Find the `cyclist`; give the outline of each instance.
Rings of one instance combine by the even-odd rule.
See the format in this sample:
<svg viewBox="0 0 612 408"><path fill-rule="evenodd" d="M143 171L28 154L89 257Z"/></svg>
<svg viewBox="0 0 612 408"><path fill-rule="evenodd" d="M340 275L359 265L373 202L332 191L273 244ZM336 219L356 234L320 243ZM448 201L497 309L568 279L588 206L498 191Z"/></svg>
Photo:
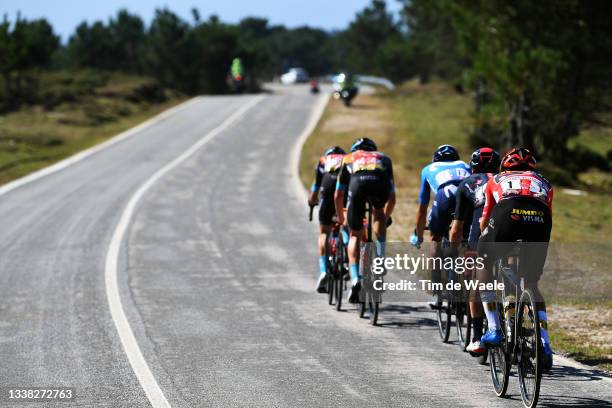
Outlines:
<svg viewBox="0 0 612 408"><path fill-rule="evenodd" d="M498 172L500 161L499 153L491 148L483 146L472 153L470 164L472 174L460 182L457 190L455 212L450 234L450 239L452 247L456 252L464 234L465 226L469 227L468 238L468 249L472 251L476 250L480 233L480 219L484 206L484 188L491 177ZM483 324L484 312L478 292L474 290L470 293L469 302L473 326L472 339L466 350L474 355L484 354L485 347L481 345L480 339L483 334Z"/></svg>
<svg viewBox="0 0 612 408"><path fill-rule="evenodd" d="M423 236L427 217L432 241L430 252L430 257L442 257L442 247L441 242L443 237L447 236L455 208L455 195L457 191L457 187L462 180L470 175L470 167L460 159L458 151L452 145L441 145L435 151L432 158L432 163L424 167L421 172L421 185L419 195L419 201L414 232L410 239L412 245L419 247L423 241ZM432 282L440 282L440 270L433 268L432 273ZM435 196L431 210L427 216L427 211L432 190ZM434 291L434 299L430 306L436 307L438 294Z"/></svg>
<svg viewBox="0 0 612 408"><path fill-rule="evenodd" d="M541 340L543 344L544 368L548 371L552 366L552 353L547 328L546 306L537 285L542 273L547 254L547 249L552 227L552 209L553 189L550 183L536 171L536 160L530 150L522 147L512 149L502 159L499 174L490 179L485 188L485 203L481 220L482 233L478 246L478 255L484 259L484 268L479 273L479 281L490 281L490 273L493 263L507 254L506 246L494 245L500 242L514 242L521 240L532 245L522 245L520 254L521 264L519 272L525 279L525 287L533 290L536 297L536 308L541 324ZM485 310L489 329L481 339L485 345L496 346L502 342L502 334L499 317L495 305L495 291L482 291L481 297Z"/></svg>
<svg viewBox="0 0 612 408"><path fill-rule="evenodd" d="M396 200L393 171L391 159L382 152L377 151L377 145L369 138L359 138L351 147L351 152L344 157L341 170L337 180L335 196L335 205L339 223L344 224L345 220L343 208L344 192L348 190L347 213L347 218L350 235L348 250L349 266L352 286L349 295L349 303L358 303L361 286L359 271L359 249L365 211L366 201L371 203L373 214L373 230L376 235L376 248L377 256L384 256L387 221L394 208Z"/></svg>
<svg viewBox="0 0 612 408"><path fill-rule="evenodd" d="M317 284L317 292L324 293L327 291L327 276L326 241L332 227L332 219L335 213L334 200L334 194L336 187L337 176L340 170L345 152L340 146L335 146L326 150L315 168L315 178L311 188L311 193L309 199L309 204L313 206L319 203L319 213L320 234L318 239L319 257L319 268L320 272Z"/></svg>

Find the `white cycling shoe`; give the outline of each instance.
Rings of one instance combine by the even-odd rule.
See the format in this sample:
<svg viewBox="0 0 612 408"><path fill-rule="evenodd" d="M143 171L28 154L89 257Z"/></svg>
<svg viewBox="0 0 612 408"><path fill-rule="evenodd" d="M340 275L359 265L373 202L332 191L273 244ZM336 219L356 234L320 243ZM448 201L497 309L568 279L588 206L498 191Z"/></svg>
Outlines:
<svg viewBox="0 0 612 408"><path fill-rule="evenodd" d="M467 346L466 351L473 355L480 355L484 353L486 349L486 347L478 340L474 340L476 341L473 341Z"/></svg>

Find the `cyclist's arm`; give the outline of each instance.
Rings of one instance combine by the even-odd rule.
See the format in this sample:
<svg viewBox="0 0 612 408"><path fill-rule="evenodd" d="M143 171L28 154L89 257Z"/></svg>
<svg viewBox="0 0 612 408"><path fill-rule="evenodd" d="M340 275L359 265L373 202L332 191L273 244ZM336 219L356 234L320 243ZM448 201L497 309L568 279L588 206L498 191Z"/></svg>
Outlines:
<svg viewBox="0 0 612 408"><path fill-rule="evenodd" d="M492 193L493 189L494 180L492 177L487 183L484 191L485 201L482 215L480 221L480 225L481 233L487 227L492 210L496 203Z"/></svg>
<svg viewBox="0 0 612 408"><path fill-rule="evenodd" d="M309 204L314 205L318 200L318 194L320 189L323 173L323 166L320 160L315 169L315 175L314 180L311 186L311 193L309 199Z"/></svg>
<svg viewBox="0 0 612 408"><path fill-rule="evenodd" d="M451 225L450 238L451 244L453 248L457 248L461 242L462 238L463 226L465 220L467 216L467 212L469 211L469 197L466 196L465 191L465 183L462 182L459 186L458 192L456 196L456 205L454 215L454 219Z"/></svg>
<svg viewBox="0 0 612 408"><path fill-rule="evenodd" d="M350 176L347 166L343 161L337 180L336 187L334 195L334 201L338 223L343 224L345 220L344 213L344 200L345 192L347 189Z"/></svg>
<svg viewBox="0 0 612 408"><path fill-rule="evenodd" d="M418 238L422 241L425 228L426 221L427 209L430 198L430 186L427 180L426 175L426 168L424 168L421 173L421 185L419 195L419 205L417 211L415 226L416 234Z"/></svg>
<svg viewBox="0 0 612 408"><path fill-rule="evenodd" d="M391 160L388 158L388 163L386 171L390 181L391 187L389 197L385 205L384 210L385 217L389 218L393 212L396 202L396 190L395 186L393 169Z"/></svg>

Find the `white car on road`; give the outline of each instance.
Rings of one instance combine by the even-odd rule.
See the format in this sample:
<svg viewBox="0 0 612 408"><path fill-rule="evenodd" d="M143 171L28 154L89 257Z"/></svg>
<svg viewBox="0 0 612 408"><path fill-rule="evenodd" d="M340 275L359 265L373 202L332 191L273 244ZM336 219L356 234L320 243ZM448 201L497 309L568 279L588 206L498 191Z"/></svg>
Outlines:
<svg viewBox="0 0 612 408"><path fill-rule="evenodd" d="M308 82L309 78L308 73L303 68L299 68L291 68L284 74L280 77L281 83L285 84L285 85Z"/></svg>

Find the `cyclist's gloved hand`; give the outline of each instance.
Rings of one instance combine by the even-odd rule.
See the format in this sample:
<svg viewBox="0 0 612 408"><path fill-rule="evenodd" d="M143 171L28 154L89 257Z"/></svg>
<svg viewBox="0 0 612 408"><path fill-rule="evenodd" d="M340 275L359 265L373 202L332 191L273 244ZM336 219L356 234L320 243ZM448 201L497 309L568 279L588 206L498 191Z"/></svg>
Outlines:
<svg viewBox="0 0 612 408"><path fill-rule="evenodd" d="M420 248L421 244L422 244L423 240L418 238L418 237L416 234L416 229L412 235L411 234L410 240L410 244L417 248Z"/></svg>

